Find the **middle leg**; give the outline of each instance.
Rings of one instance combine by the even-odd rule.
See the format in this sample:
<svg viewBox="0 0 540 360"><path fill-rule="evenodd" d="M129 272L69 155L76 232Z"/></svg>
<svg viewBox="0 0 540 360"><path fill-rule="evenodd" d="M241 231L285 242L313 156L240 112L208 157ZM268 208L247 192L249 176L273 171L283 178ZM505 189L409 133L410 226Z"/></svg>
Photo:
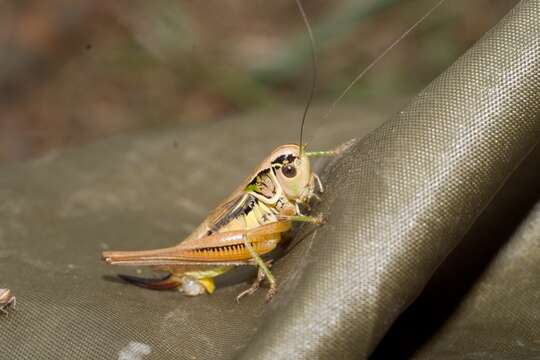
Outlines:
<svg viewBox="0 0 540 360"><path fill-rule="evenodd" d="M261 268L258 268L257 277L256 279L249 288L243 291L238 295L236 299L239 304L241 298L245 296L250 296L254 294L260 287L266 276L264 272ZM266 265L270 270L273 260L266 261Z"/></svg>

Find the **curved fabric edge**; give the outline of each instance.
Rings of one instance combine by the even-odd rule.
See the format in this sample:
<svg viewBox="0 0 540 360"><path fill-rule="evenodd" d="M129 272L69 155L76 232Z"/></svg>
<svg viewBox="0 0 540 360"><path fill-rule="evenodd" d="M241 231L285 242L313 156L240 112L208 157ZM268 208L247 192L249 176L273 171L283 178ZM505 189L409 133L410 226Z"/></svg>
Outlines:
<svg viewBox="0 0 540 360"><path fill-rule="evenodd" d="M259 332L243 355L245 359L334 358L355 358L368 356L397 317L419 294L437 267L458 243L507 178L539 140L540 132L540 1L522 1L491 31L452 66L414 99L402 112L355 146L327 170L328 187L321 210L327 214L329 224L317 230L309 245L309 259L293 296Z"/></svg>

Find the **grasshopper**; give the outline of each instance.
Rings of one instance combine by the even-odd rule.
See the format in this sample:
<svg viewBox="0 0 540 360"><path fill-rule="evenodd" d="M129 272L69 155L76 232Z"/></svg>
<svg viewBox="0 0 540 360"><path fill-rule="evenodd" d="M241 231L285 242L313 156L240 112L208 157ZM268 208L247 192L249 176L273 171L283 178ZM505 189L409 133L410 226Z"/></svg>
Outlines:
<svg viewBox="0 0 540 360"><path fill-rule="evenodd" d="M162 279L145 279L133 276L121 275L124 280L147 288L160 289L178 288L187 295L194 296L206 293L213 293L215 289L214 278L242 265L253 265L258 267L257 277L252 286L237 296L237 302L244 296L253 294L265 279L269 282L269 288L266 298L268 302L277 291L277 282L270 270L271 261L264 261L262 256L274 250L283 238L283 234L289 231L295 222L323 224L323 215L313 216L303 213L301 209L308 208L311 198L319 198L315 191L324 192L320 178L311 170L310 157L336 155L340 150L326 151L306 152L302 143L303 128L309 107L313 97L316 81L316 61L313 34L300 0L295 0L305 23L312 46L313 80L309 99L304 110L300 128L300 145L292 144L279 146L266 157L249 177L227 198L184 240L174 247L142 251L104 251L102 257L107 264L117 265L150 266L156 270L169 273Z"/></svg>
<svg viewBox="0 0 540 360"><path fill-rule="evenodd" d="M318 198L317 191L323 192L323 187L319 177L311 169L310 158L317 156L329 156L337 154L339 150L329 151L306 152L299 144L281 145L273 151L238 188L214 210L210 214L187 238L176 246L157 250L137 251L107 251L103 253L103 258L108 264L147 266L169 273L164 279L151 280L122 275L125 280L148 288L163 289L180 287L185 294L191 296L214 292L215 287L213 279L237 266L244 265L254 265L258 267L257 278L251 287L238 295L237 299L254 293L265 278L270 286L266 297L269 301L276 292L277 283L269 268L269 262L263 260L262 256L274 250L281 240L283 234L291 229L294 222L323 223L323 216L311 216L303 213L302 208L309 208L309 202L313 197Z"/></svg>
<svg viewBox="0 0 540 360"><path fill-rule="evenodd" d="M305 120L313 97L317 77L314 38L309 22L300 1L296 0L311 42L313 77L311 92L302 117L299 144L282 145L275 149L235 191L227 198L184 240L174 247L141 251L105 251L102 256L107 264L118 265L147 266L169 273L162 279L145 279L132 276L120 275L124 280L147 288L158 289L180 288L186 295L194 296L206 293L213 293L215 289L214 278L227 272L237 266L247 265L258 266L257 278L250 287L237 296L238 301L244 296L253 294L266 278L269 284L266 300L270 300L277 291L277 282L270 269L271 261L266 261L261 257L275 249L282 239L284 234L292 228L294 222L320 224L324 223L322 215L314 216L302 213L302 209L308 209L311 198L319 198L317 191L323 193L322 181L311 169L310 158L320 156L335 156L353 144L348 142L334 150L307 152L302 141ZM439 0L426 14L406 31L363 70L338 97L323 118L327 118L336 105L355 84L391 50L446 0Z"/></svg>
<svg viewBox="0 0 540 360"><path fill-rule="evenodd" d="M11 307L15 308L16 304L16 298L9 289L4 289L0 288L0 313L7 314L7 308Z"/></svg>

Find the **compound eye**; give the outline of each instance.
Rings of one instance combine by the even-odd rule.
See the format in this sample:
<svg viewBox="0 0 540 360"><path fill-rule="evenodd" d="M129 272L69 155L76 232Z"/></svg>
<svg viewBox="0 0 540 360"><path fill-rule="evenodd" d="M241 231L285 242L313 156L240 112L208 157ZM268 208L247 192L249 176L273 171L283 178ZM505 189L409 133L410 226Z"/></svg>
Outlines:
<svg viewBox="0 0 540 360"><path fill-rule="evenodd" d="M296 167L292 164L288 164L282 167L282 174L288 178L292 178L296 176L297 172L297 171Z"/></svg>

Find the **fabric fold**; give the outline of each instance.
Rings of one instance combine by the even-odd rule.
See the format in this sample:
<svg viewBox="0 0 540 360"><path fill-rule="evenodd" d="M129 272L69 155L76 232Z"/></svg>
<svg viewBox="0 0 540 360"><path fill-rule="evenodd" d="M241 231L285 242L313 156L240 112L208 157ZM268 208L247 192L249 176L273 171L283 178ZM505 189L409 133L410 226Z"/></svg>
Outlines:
<svg viewBox="0 0 540 360"><path fill-rule="evenodd" d="M370 354L396 318L417 297L436 269L462 238L508 177L539 140L540 131L540 1L522 1L490 32L413 100L403 111L356 145L326 171L327 190L320 210L328 215L329 223L316 231L312 239L304 244L309 258L289 302L256 337L244 354L244 359L336 358L363 358Z"/></svg>

